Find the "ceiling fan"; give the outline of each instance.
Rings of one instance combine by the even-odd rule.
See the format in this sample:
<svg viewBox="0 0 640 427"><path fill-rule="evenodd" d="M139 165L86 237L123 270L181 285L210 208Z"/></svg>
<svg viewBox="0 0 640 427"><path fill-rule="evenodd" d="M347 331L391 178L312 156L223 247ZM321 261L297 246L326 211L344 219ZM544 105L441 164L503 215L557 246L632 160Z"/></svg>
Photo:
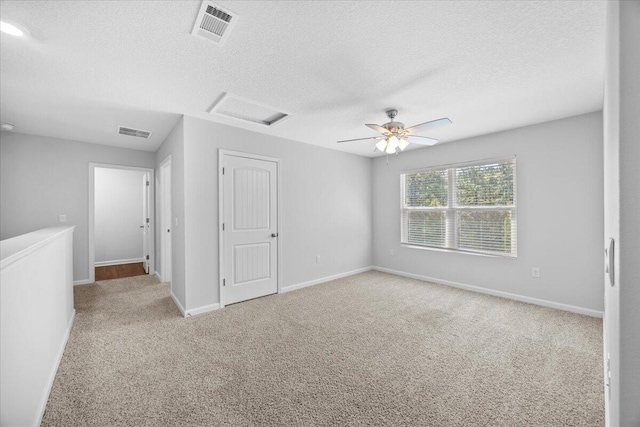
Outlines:
<svg viewBox="0 0 640 427"><path fill-rule="evenodd" d="M370 124L366 124L366 126L381 133L382 135L373 137L361 138L337 141L339 143L367 140L379 140L376 145L374 151L376 150L390 154L396 154L405 149L411 143L429 146L436 144L438 140L424 136L412 134L418 130L424 130L431 129L452 123L450 119L444 118L434 120L405 128L403 123L393 121L399 112L395 109L390 109L385 112L391 121L382 125Z"/></svg>

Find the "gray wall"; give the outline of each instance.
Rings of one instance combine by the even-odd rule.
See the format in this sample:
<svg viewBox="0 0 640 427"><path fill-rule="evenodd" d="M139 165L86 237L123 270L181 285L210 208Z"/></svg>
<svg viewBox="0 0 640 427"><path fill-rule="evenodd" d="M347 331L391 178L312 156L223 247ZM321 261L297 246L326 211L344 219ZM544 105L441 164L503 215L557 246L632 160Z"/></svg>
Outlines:
<svg viewBox="0 0 640 427"><path fill-rule="evenodd" d="M289 286L370 266L372 241L371 212L372 192L370 159L189 117L185 117L185 183L187 306L188 310L219 302L218 283L218 149L221 148L281 158L282 201L280 241L282 248L282 285ZM316 264L315 255L321 255L321 263Z"/></svg>
<svg viewBox="0 0 640 427"><path fill-rule="evenodd" d="M143 251L143 230L139 228L143 223L143 203L144 195L143 180L145 172L141 171L105 168L95 168L94 186L95 190L94 231L95 263L105 263L129 260L142 260L144 256Z"/></svg>
<svg viewBox="0 0 640 427"><path fill-rule="evenodd" d="M90 162L154 168L155 153L57 139L16 133L0 132L0 239L5 239L46 227L58 225L58 214L67 215L67 225L76 225L73 239L74 251L74 281L87 280L89 276L88 257L88 175Z"/></svg>
<svg viewBox="0 0 640 427"><path fill-rule="evenodd" d="M607 3L607 51L605 81L604 122L604 168L605 226L603 244L612 236L616 241L615 286L610 286L608 278L604 277L605 301L605 358L610 355L611 362L610 399L606 399L608 423L611 427L640 425L640 312L640 185L640 37L640 2L612 1Z"/></svg>
<svg viewBox="0 0 640 427"><path fill-rule="evenodd" d="M185 233L185 174L184 151L184 117L179 120L156 153L156 189L157 194L156 201L156 254L157 270L163 271L161 251L162 242L161 237L162 214L160 204L163 184L160 180L160 165L167 157L171 155L171 196L172 200L171 207L173 219L171 231L172 237L172 277L171 290L184 309L186 306Z"/></svg>
<svg viewBox="0 0 640 427"><path fill-rule="evenodd" d="M373 261L376 266L446 281L454 282L599 311L603 311L601 278L603 274L602 257L603 208L602 119L599 112L405 152L395 156L377 158L373 162ZM515 154L517 158L518 230L518 258L510 259L404 247L400 246L400 173L406 170L489 158L504 157ZM537 279L531 277L531 267L540 267L541 277ZM395 256L390 256L390 249L395 249Z"/></svg>

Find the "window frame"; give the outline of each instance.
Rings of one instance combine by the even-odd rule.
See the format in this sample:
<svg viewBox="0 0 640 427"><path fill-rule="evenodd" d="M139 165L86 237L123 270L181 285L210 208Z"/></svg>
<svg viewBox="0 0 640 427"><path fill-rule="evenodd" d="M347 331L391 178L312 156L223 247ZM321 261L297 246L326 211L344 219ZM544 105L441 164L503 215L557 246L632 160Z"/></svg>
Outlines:
<svg viewBox="0 0 640 427"><path fill-rule="evenodd" d="M400 242L402 247L483 256L511 259L517 259L517 160L517 155L491 158L419 168L400 171ZM487 165L503 162L513 162L513 206L496 205L492 206L456 206L456 187L455 172L457 168ZM457 247L458 240L459 225L457 217L459 212L465 211L509 211L511 215L511 253L506 253L484 250L462 249ZM406 175L439 170L447 170L447 206L429 207L404 207ZM444 212L445 242L445 247L440 246L422 245L408 242L408 226L405 222L406 214L411 211L418 212Z"/></svg>

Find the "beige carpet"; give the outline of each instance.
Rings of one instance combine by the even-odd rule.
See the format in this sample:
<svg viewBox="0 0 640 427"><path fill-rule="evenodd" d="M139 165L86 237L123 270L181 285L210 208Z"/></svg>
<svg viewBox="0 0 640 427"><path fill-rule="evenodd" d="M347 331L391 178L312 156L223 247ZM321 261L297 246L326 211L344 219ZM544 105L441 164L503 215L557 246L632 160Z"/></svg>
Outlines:
<svg viewBox="0 0 640 427"><path fill-rule="evenodd" d="M182 318L170 298L168 286L148 276L112 280L75 288L76 319L44 416L43 426L116 426L301 425L554 426L600 426L604 424L601 320L372 271L285 294L265 297L192 318Z"/></svg>

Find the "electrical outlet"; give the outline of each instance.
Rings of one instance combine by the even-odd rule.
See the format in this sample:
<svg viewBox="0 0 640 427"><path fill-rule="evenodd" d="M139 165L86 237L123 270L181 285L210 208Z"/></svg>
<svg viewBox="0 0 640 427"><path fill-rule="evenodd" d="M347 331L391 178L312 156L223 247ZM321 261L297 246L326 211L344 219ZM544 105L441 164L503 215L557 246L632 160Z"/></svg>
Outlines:
<svg viewBox="0 0 640 427"><path fill-rule="evenodd" d="M67 220L66 215L62 214L60 214L59 217L59 223L66 223Z"/></svg>
<svg viewBox="0 0 640 427"><path fill-rule="evenodd" d="M540 269L537 267L532 267L531 270L531 276L534 278L540 278Z"/></svg>
<svg viewBox="0 0 640 427"><path fill-rule="evenodd" d="M390 254L391 256L395 256L395 249L390 249Z"/></svg>
<svg viewBox="0 0 640 427"><path fill-rule="evenodd" d="M320 263L321 261L320 255L316 255L316 263Z"/></svg>

